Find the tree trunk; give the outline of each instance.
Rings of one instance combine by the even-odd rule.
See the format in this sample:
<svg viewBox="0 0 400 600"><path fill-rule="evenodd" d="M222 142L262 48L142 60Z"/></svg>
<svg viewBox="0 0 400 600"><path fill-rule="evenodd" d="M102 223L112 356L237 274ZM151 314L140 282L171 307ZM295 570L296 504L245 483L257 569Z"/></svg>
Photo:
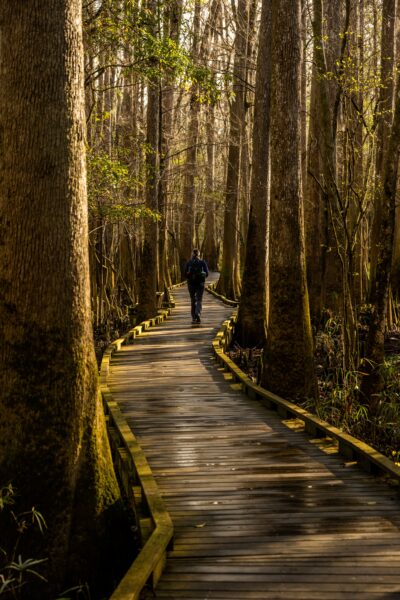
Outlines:
<svg viewBox="0 0 400 600"><path fill-rule="evenodd" d="M1 223L0 256L0 484L12 482L17 491L16 513L34 506L46 519L48 530L27 548L18 548L24 557L48 557L46 573L50 581L49 597L53 598L68 577L70 581L88 580L100 566L95 561L100 551L99 536L104 532L105 511L114 505L119 496L106 437L103 411L97 388L97 369L93 348L89 286L84 114L83 59L81 32L81 3L77 0L60 0L44 3L38 0L17 4L9 0L2 0L0 7L0 157L0 219ZM46 598L48 593L33 586L29 588L29 598Z"/></svg>
<svg viewBox="0 0 400 600"><path fill-rule="evenodd" d="M364 266L366 253L366 249L363 244L363 240L365 236L366 219L363 214L365 202L364 170L363 128L362 117L364 110L364 95L361 84L359 87L359 91L353 94L353 100L357 110L352 109L351 113L352 117L355 122L354 143L356 153L353 149L354 161L354 182L353 186L354 190L352 196L351 222L352 238L354 237L354 252L353 295L355 304L358 308L365 300L365 273ZM357 52L357 71L360 84L364 77L364 40L363 35L365 26L364 11L364 0L359 0L353 19L355 23L354 28L358 35Z"/></svg>
<svg viewBox="0 0 400 600"><path fill-rule="evenodd" d="M341 218L339 188L338 181L341 177L338 173L337 146L337 134L340 116L340 103L342 91L340 82L341 62L347 41L348 29L342 23L343 3L349 4L350 0L317 0L314 4L314 15L313 28L315 36L315 25L320 28L322 37L318 37L317 61L320 85L318 87L320 95L321 159L321 173L324 184L323 205L323 230L326 238L322 240L324 257L323 262L324 266L323 281L323 305L336 313L340 313L342 308L341 298L342 290L342 268L341 253L343 256L343 224ZM316 6L318 13L322 10L322 25L320 19L315 19ZM327 73L335 72L335 77L331 79L325 77Z"/></svg>
<svg viewBox="0 0 400 600"><path fill-rule="evenodd" d="M381 67L381 81L378 111L381 113L376 131L377 142L376 147L376 189L372 229L370 264L370 288L371 292L370 301L374 302L373 294L376 287L375 280L377 276L377 267L381 241L381 213L386 210L382 206L384 192L383 188L384 166L383 160L387 153L387 147L391 123L393 118L393 101L394 87L393 83L395 42L396 0L383 0L382 9Z"/></svg>
<svg viewBox="0 0 400 600"><path fill-rule="evenodd" d="M371 290L374 301L368 335L366 355L366 360L361 369L365 374L361 383L361 398L368 403L371 414L375 413L379 404L379 396L384 384L381 369L384 359L384 340L393 249L397 180L400 149L400 74L397 81L395 113L387 147L387 152L384 158L383 190L382 194L380 228L379 237L381 241L379 248L375 281L375 288Z"/></svg>
<svg viewBox="0 0 400 600"><path fill-rule="evenodd" d="M307 178L305 182L305 201L304 206L305 216L306 258L311 316L316 322L320 321L324 302L323 291L323 284L325 271L326 237L326 229L324 199L320 183L321 163L321 150L319 118L320 105L319 98L319 90L320 82L315 59L312 68L309 128L307 160ZM317 47L314 43L314 57L318 51Z"/></svg>
<svg viewBox="0 0 400 600"><path fill-rule="evenodd" d="M262 386L291 400L303 400L309 397L315 398L317 393L313 361L313 346L309 312L305 265L304 232L301 175L301 39L300 33L301 19L300 0L272 0L272 24L271 121L270 132L271 146L270 226L269 283L270 287L267 341L264 348Z"/></svg>
<svg viewBox="0 0 400 600"><path fill-rule="evenodd" d="M307 60L307 0L301 0L301 26L302 48L302 61L301 84L301 103L302 107L301 120L302 142L302 172L303 198L305 195L305 188L307 180L307 75L308 77Z"/></svg>
<svg viewBox="0 0 400 600"><path fill-rule="evenodd" d="M236 265L236 256L238 240L238 214L241 146L245 119L245 107L244 103L248 24L248 0L238 0L238 5L236 22L235 53L233 73L233 90L235 95L230 107L229 140L224 221L224 229L221 273L218 288L219 292L230 298L236 298L240 296Z"/></svg>
<svg viewBox="0 0 400 600"><path fill-rule="evenodd" d="M174 85L174 79L173 72L167 74L162 87L160 113L160 170L159 193L159 207L161 218L159 236L160 291L172 284L168 256L168 241L167 237L169 206L169 195L170 160L169 156L173 137ZM171 39L178 47L182 15L182 4L181 0L174 0L174 2L167 4L165 8L165 37Z"/></svg>
<svg viewBox="0 0 400 600"><path fill-rule="evenodd" d="M205 231L203 255L208 264L210 270L215 271L218 269L218 251L216 239L215 190L215 136L215 105L211 104L208 108L206 125L207 135L207 192L205 204Z"/></svg>
<svg viewBox="0 0 400 600"><path fill-rule="evenodd" d="M253 129L253 110L250 108L255 105L254 90L256 82L254 65L256 58L256 36L255 21L258 9L258 0L250 0L249 5L248 30L245 69L244 110L243 133L241 145L240 166L240 180L238 214L239 218L238 233L238 247L235 264L239 286L240 297L242 294L242 273L244 268L246 252L246 244L249 222L252 155L251 137Z"/></svg>
<svg viewBox="0 0 400 600"><path fill-rule="evenodd" d="M265 342L267 309L266 304L266 294L267 276L266 269L267 217L269 170L270 87L271 67L271 0L264 0L262 8L257 66L253 139L253 162L251 186L251 202L242 287L242 295L239 307L236 331L236 337L240 345L244 347L262 346Z"/></svg>
<svg viewBox="0 0 400 600"><path fill-rule="evenodd" d="M200 104L198 100L198 84L193 84L190 96L190 103L189 107L190 111L189 121L185 171L184 195L182 207L180 237L179 249L180 253L180 262L181 278L185 279L185 266L191 255L193 246L196 200L196 179L197 157L197 148L199 132L199 120ZM193 26L193 34L192 57L193 61L198 60L199 56L200 12L200 0L195 0L195 12Z"/></svg>
<svg viewBox="0 0 400 600"><path fill-rule="evenodd" d="M140 273L140 291L138 311L138 320L143 320L153 317L157 314L158 257L158 223L155 218L147 216L145 222L144 235ZM159 148L159 129L160 95L158 78L155 76L149 81L147 91L147 114L146 165L146 207L154 213L158 212ZM153 35L157 35L156 22L157 5L156 0L149 0L148 5L153 21L151 25ZM153 57L152 61L155 69L157 63L157 58Z"/></svg>
<svg viewBox="0 0 400 600"><path fill-rule="evenodd" d="M400 206L399 203L396 207L395 227L392 270L391 285L394 296L399 302L400 298ZM400 64L400 0L397 0L396 17L396 26L395 35L396 39L395 62L396 67L399 68ZM398 183L398 189L399 187L399 181Z"/></svg>
<svg viewBox="0 0 400 600"><path fill-rule="evenodd" d="M340 1L330 2L325 9L321 0L313 0L313 17L312 22L314 41L309 133L308 146L309 150L306 207L308 275L310 286L311 313L315 319L319 320L323 306L332 308L337 312L340 305L341 275L338 245L341 241L335 237L334 229L337 224L336 149L336 133L338 110L335 111L335 98L337 94L335 83L327 80L326 73L336 70L335 62L339 57L338 43L340 39L338 25L334 22L340 20ZM326 36L323 28L324 21L330 24L326 28ZM328 45L329 52L325 52Z"/></svg>

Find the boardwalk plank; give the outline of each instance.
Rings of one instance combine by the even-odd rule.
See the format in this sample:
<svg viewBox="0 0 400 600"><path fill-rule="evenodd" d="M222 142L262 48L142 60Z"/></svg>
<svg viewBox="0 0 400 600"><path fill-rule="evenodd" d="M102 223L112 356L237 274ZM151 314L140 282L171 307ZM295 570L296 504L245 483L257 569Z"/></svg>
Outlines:
<svg viewBox="0 0 400 600"><path fill-rule="evenodd" d="M162 599L289 600L400 599L400 515L397 494L383 483L359 471L350 463L346 463L326 441L307 439L294 421L283 424L277 415L242 394L230 377L215 365L211 350L211 341L221 323L232 311L210 296L205 296L204 321L201 327L191 328L187 289L174 292L177 307L171 319L148 331L131 346L124 346L111 360L110 389L144 449L174 522L176 534L174 549L169 553L166 571L157 588L156 597ZM318 445L328 446L325 453Z"/></svg>

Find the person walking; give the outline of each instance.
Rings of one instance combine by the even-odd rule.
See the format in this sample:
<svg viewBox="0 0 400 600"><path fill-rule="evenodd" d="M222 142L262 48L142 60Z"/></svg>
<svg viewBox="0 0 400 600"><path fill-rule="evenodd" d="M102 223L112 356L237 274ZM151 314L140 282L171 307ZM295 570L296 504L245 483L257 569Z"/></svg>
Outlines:
<svg viewBox="0 0 400 600"><path fill-rule="evenodd" d="M192 323L201 323L202 299L205 286L205 280L209 273L207 263L201 259L199 250L196 247L192 252L192 256L186 265L185 272L188 283L188 288L191 300L191 309Z"/></svg>

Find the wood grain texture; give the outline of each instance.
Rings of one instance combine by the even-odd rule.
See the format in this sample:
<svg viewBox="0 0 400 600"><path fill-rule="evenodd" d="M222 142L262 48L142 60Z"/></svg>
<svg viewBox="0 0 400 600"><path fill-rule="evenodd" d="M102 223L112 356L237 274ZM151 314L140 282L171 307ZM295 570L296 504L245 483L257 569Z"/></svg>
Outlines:
<svg viewBox="0 0 400 600"><path fill-rule="evenodd" d="M174 523L175 533L174 549L168 555L167 566L156 590L156 597L162 599L258 599L317 600L400 598L400 568L399 502L395 491L338 456L334 449L322 450L302 433L285 425L276 414L241 393L222 370L217 368L212 355L211 342L221 322L230 315L231 309L205 294L202 327L192 329L188 292L183 288L175 291L176 308L171 319L146 333L131 346L124 346L112 357L109 384L114 396L145 452Z"/></svg>

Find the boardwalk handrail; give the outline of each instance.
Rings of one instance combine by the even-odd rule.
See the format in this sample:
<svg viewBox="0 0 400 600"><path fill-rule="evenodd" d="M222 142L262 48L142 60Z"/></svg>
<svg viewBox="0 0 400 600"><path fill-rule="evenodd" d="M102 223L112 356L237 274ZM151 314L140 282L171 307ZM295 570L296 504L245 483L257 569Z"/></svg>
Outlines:
<svg viewBox="0 0 400 600"><path fill-rule="evenodd" d="M224 322L212 344L214 353L218 363L231 372L233 379L242 385L242 389L249 397L259 400L269 409L276 410L282 419L296 418L304 422L306 434L315 437L327 437L336 439L338 443L338 451L347 461L356 461L361 468L370 473L385 474L400 483L400 468L388 458L381 453L364 442L326 422L290 401L286 400L254 383L251 378L242 371L229 357L226 352L232 341L236 322L236 313L230 319Z"/></svg>
<svg viewBox="0 0 400 600"><path fill-rule="evenodd" d="M236 307L238 306L239 302L235 300L231 300L220 294L216 291L216 284L214 283L210 283L212 284L208 284L206 288L209 293L221 301L225 304L229 306Z"/></svg>
<svg viewBox="0 0 400 600"><path fill-rule="evenodd" d="M165 566L167 549L171 547L173 536L173 524L170 516L166 509L147 460L134 434L114 399L108 387L108 379L111 357L122 345L131 343L136 337L149 328L164 321L171 312L170 308L158 312L157 316L141 323L132 329L127 334L111 343L104 353L100 369L100 391L103 402L114 465L124 492L134 512L142 546L134 561L112 595L110 600L139 600L141 591L149 581L154 589Z"/></svg>

